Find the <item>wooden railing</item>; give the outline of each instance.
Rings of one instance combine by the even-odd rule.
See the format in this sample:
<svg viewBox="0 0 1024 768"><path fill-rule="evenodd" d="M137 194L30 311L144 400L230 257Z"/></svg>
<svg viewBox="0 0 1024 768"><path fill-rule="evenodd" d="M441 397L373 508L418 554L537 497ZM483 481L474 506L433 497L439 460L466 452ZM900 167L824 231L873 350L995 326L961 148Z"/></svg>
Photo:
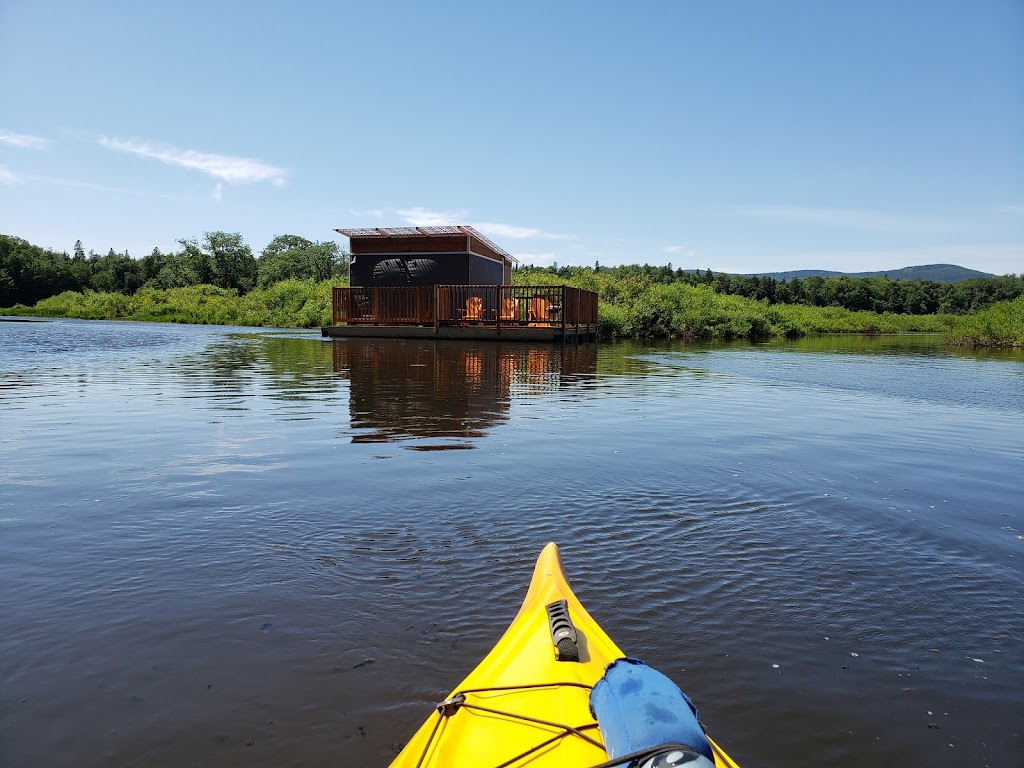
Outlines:
<svg viewBox="0 0 1024 768"><path fill-rule="evenodd" d="M365 288L361 287L343 288L334 287L333 292L333 324L417 324L434 323L434 289L430 287L383 287Z"/></svg>
<svg viewBox="0 0 1024 768"><path fill-rule="evenodd" d="M337 287L333 289L333 325L345 324L461 326L481 325L501 327L555 327L589 331L596 330L598 319L598 298L597 293L567 286L438 285L427 287Z"/></svg>

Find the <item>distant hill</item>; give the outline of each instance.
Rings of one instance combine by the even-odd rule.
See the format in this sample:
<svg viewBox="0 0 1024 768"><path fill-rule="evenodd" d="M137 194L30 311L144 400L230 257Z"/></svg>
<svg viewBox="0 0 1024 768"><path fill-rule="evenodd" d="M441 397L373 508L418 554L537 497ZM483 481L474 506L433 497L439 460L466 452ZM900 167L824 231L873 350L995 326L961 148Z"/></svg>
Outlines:
<svg viewBox="0 0 1024 768"><path fill-rule="evenodd" d="M756 273L747 276L769 277L778 280L805 279L813 276L828 277L846 276L859 278L888 276L891 280L914 280L918 279L939 282L959 282L967 279L992 277L995 275L950 264L933 264L907 267L885 271L849 273L825 270L797 270L780 272Z"/></svg>

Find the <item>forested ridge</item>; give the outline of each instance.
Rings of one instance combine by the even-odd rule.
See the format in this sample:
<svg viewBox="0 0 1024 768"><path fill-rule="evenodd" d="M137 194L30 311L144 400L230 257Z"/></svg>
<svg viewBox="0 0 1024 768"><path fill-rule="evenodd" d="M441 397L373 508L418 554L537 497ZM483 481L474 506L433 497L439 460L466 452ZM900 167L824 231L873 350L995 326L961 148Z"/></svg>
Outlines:
<svg viewBox="0 0 1024 768"><path fill-rule="evenodd" d="M858 278L846 276L825 278L814 276L804 279L777 280L766 276L754 276L683 270L668 266L633 265L606 267L597 264L593 267L557 266L550 269L523 267L517 272L536 275L537 281L543 281L545 275L554 275L574 282L592 275L600 280L601 275L618 280L633 280L666 285L677 283L694 286L706 286L719 294L740 296L773 304L796 304L821 307L841 307L849 310L918 315L937 314L963 315L979 311L997 302L1011 300L1024 293L1024 274L970 279L957 282L943 282L923 280L894 280L883 277Z"/></svg>
<svg viewBox="0 0 1024 768"><path fill-rule="evenodd" d="M885 270L857 272L808 269L777 272L760 272L750 273L750 276L767 276L778 280L803 279L817 275L821 277L838 277L845 276L857 278L876 277L887 277L891 279L906 280L920 279L941 282L955 282L967 279L993 277L993 274L949 264L928 264Z"/></svg>
<svg viewBox="0 0 1024 768"><path fill-rule="evenodd" d="M104 255L86 251L78 240L71 254L45 249L9 235L0 235L0 307L29 306L40 300L67 291L115 292L131 295L141 288L177 288L205 284L246 293L256 287L265 288L286 279L309 279L317 282L346 275L348 255L332 241L318 242L294 235L278 235L256 256L238 233L206 232L202 239L180 239L180 250L164 253L157 248L140 259L111 249ZM549 268L521 267L516 270L516 282L540 284L557 277L557 282L589 283L628 282L706 286L716 293L784 304L843 308L853 311L922 315L935 313L958 315L974 313L997 302L1011 300L1024 293L1024 275L976 278L954 282L919 280L894 280L883 277L815 277L780 280L769 277L682 270L666 266L632 265L605 267L566 266Z"/></svg>

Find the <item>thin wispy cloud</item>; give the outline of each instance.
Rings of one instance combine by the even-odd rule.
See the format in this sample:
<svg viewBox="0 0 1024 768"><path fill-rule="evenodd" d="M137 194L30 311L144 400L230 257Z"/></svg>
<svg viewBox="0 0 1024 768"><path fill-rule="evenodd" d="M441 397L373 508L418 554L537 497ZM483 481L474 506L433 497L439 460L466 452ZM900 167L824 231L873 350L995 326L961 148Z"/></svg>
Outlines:
<svg viewBox="0 0 1024 768"><path fill-rule="evenodd" d="M362 210L348 209L348 213L358 218L374 218L381 219L385 214L385 210L381 209Z"/></svg>
<svg viewBox="0 0 1024 768"><path fill-rule="evenodd" d="M120 152L157 160L165 164L201 172L224 182L235 185L269 182L275 186L283 186L287 174L286 170L256 159L202 152L191 149L181 149L133 139L124 140L102 136L96 141L103 147Z"/></svg>
<svg viewBox="0 0 1024 768"><path fill-rule="evenodd" d="M506 239L534 239L551 240L572 241L578 239L573 235L552 233L534 228L490 222L476 222L471 225L483 233Z"/></svg>
<svg viewBox="0 0 1024 768"><path fill-rule="evenodd" d="M536 266L551 266L556 260L557 254L553 252L547 252L543 253L516 253L512 255L522 264L530 264Z"/></svg>
<svg viewBox="0 0 1024 768"><path fill-rule="evenodd" d="M498 238L515 240L524 239L558 240L571 241L578 239L573 235L552 233L535 228L491 222L471 222L470 225L481 232ZM394 212L411 226L437 226L466 224L470 213L463 208L450 211L436 211L417 206L411 208L399 209ZM382 216L384 211L373 210L364 213ZM351 211L354 215L359 212Z"/></svg>
<svg viewBox="0 0 1024 768"><path fill-rule="evenodd" d="M889 232L914 232L944 230L949 229L954 223L946 219L893 214L880 211L834 208L822 208L786 205L752 205L739 208L739 212L746 217L847 229L867 230Z"/></svg>
<svg viewBox="0 0 1024 768"><path fill-rule="evenodd" d="M214 187L211 193L211 196L214 201L220 203L223 199L223 188L221 182L217 182Z"/></svg>
<svg viewBox="0 0 1024 768"><path fill-rule="evenodd" d="M4 144L20 148L36 150L42 150L47 148L50 144L49 140L41 137L24 134L20 134L0 129L0 144Z"/></svg>
<svg viewBox="0 0 1024 768"><path fill-rule="evenodd" d="M1001 213L1017 216L1024 216L1024 205L1005 205L997 208L997 211Z"/></svg>
<svg viewBox="0 0 1024 768"><path fill-rule="evenodd" d="M677 253L687 257L691 257L696 255L695 251L687 246L683 245L669 245L663 247L661 250L666 253Z"/></svg>
<svg viewBox="0 0 1024 768"><path fill-rule="evenodd" d="M411 226L439 226L464 224L468 214L467 210L461 209L450 211L434 211L420 207L395 210L396 214Z"/></svg>
<svg viewBox="0 0 1024 768"><path fill-rule="evenodd" d="M18 183L20 181L19 177L10 170L6 165L0 165L0 184L5 185L10 185Z"/></svg>
<svg viewBox="0 0 1024 768"><path fill-rule="evenodd" d="M187 197L136 189L103 185L71 179L34 174L25 174L17 179L32 182L100 192L105 192L135 196L173 200L189 200Z"/></svg>

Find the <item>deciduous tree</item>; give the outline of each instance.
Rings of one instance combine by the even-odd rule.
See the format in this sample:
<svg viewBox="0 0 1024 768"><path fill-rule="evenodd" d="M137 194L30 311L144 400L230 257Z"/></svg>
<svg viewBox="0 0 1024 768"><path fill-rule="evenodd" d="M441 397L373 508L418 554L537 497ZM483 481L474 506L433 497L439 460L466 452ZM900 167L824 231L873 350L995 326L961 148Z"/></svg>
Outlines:
<svg viewBox="0 0 1024 768"><path fill-rule="evenodd" d="M328 279L337 273L339 267L345 264L348 254L341 254L337 244L331 241L315 242L299 236L291 235L279 235L274 238L261 253L258 264L258 282L262 288L287 279L306 279L320 281Z"/></svg>

